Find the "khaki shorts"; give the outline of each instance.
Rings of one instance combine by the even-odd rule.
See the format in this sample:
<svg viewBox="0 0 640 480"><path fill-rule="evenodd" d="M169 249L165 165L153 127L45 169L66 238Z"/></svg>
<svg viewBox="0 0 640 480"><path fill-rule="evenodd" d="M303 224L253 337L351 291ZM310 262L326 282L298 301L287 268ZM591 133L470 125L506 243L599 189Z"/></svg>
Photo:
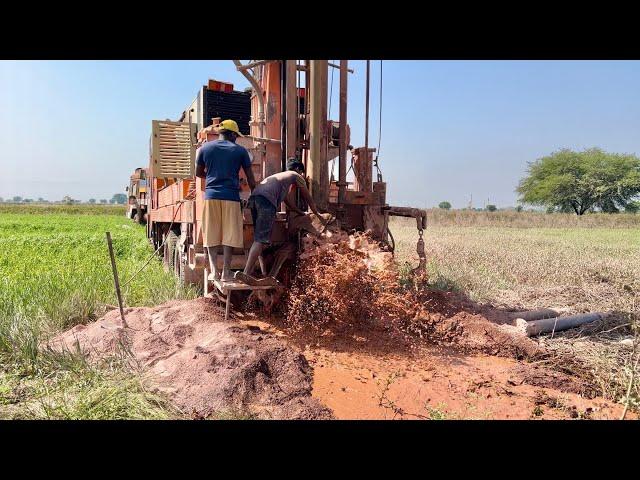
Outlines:
<svg viewBox="0 0 640 480"><path fill-rule="evenodd" d="M213 247L221 245L230 246L236 248L243 248L243 220L240 202L223 200L205 200L204 203L202 219L203 243L203 247Z"/></svg>

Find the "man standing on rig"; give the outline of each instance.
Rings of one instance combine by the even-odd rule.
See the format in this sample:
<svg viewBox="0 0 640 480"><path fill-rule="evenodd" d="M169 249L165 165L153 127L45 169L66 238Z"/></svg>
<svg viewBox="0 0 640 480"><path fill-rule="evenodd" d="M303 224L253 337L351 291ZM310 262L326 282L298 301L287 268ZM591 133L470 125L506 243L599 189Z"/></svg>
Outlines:
<svg viewBox="0 0 640 480"><path fill-rule="evenodd" d="M252 190L252 194L249 200L248 205L252 212L254 227L254 241L250 249L245 267L244 272L236 271L235 278L249 285L258 285L257 281L251 274L254 269L255 264L265 247L269 245L273 227L280 204L284 201L290 210L300 215L307 214L288 199L288 193L293 185L297 186L303 200L307 203L312 212L316 214L322 223L326 225L326 221L320 214L307 187L304 177L304 164L295 158L290 158L287 163L287 171L274 174L266 178ZM275 284L275 279L269 279L271 284Z"/></svg>
<svg viewBox="0 0 640 480"><path fill-rule="evenodd" d="M239 192L239 175L240 167L244 170L250 189L254 189L255 181L251 167L251 161L248 151L243 147L235 143L238 136L243 136L234 120L224 120L219 125L219 139L205 144L198 149L196 156L196 177L206 178L205 198L202 216L203 246L207 249L211 272L209 280L218 279L224 282L233 281L230 269L233 248L243 248L243 220ZM217 250L219 245L223 246L223 269L220 277L217 267Z"/></svg>

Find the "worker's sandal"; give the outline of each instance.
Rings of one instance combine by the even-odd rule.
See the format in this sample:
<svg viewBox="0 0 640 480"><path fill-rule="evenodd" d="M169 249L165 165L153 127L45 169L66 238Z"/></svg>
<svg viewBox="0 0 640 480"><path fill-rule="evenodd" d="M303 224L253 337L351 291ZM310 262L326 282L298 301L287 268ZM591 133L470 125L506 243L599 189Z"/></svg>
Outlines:
<svg viewBox="0 0 640 480"><path fill-rule="evenodd" d="M244 273L243 271L237 271L234 276L235 280L238 280L248 285L253 286L258 286L258 284L257 280L253 277Z"/></svg>

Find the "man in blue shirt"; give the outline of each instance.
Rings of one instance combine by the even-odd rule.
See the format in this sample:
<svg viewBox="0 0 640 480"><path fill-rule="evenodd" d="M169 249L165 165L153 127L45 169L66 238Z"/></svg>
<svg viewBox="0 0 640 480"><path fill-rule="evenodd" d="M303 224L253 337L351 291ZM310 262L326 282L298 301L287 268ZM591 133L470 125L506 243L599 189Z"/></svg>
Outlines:
<svg viewBox="0 0 640 480"><path fill-rule="evenodd" d="M243 248L243 220L240 201L239 172L241 167L244 170L249 186L253 190L255 183L248 151L243 147L235 143L238 136L242 136L236 122L232 120L223 120L219 126L219 139L205 144L198 149L196 156L196 177L206 178L205 198L202 217L203 245L207 250L212 276L223 281L233 281L230 269L233 248ZM216 263L217 257L217 247L223 245L223 269L220 277Z"/></svg>

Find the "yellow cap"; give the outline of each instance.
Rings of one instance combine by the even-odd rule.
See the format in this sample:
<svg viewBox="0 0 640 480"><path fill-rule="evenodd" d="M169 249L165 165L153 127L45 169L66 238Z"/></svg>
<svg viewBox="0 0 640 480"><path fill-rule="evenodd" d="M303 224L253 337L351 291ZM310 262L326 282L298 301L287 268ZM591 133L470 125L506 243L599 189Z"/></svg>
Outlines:
<svg viewBox="0 0 640 480"><path fill-rule="evenodd" d="M223 120L218 126L219 131L220 130L226 130L231 131L235 133L241 137L245 137L240 132L239 128L237 124L234 120L228 119L227 120Z"/></svg>

